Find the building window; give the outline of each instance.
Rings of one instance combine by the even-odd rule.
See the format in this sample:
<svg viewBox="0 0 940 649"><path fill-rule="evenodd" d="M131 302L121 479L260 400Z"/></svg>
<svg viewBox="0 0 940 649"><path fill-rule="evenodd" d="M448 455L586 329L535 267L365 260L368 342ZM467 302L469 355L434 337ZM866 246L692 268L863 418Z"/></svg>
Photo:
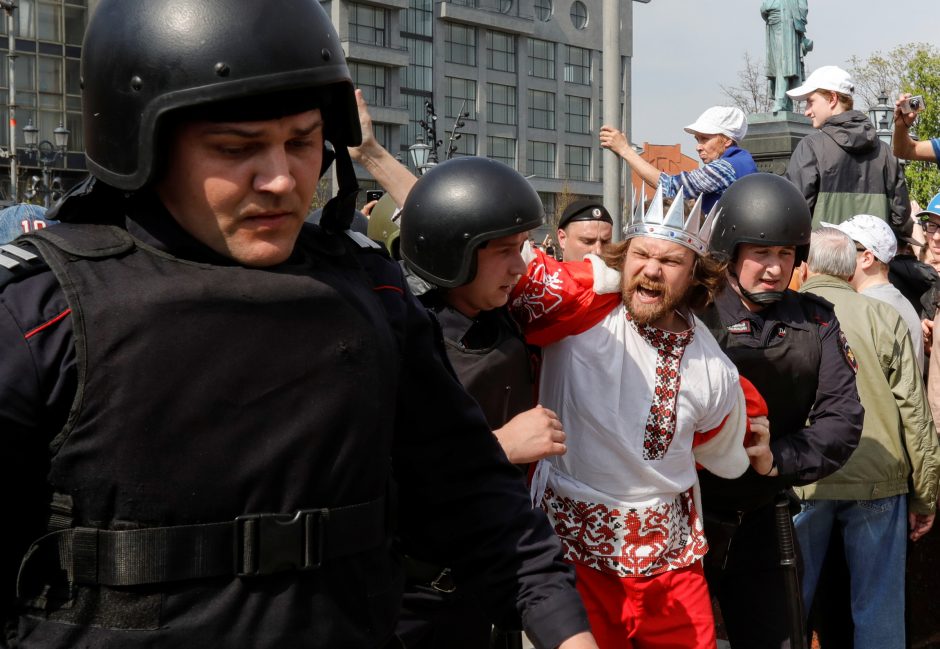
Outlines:
<svg viewBox="0 0 940 649"><path fill-rule="evenodd" d="M516 44L514 35L492 31L487 33L487 63L489 69L508 72L515 72L516 68Z"/></svg>
<svg viewBox="0 0 940 649"><path fill-rule="evenodd" d="M540 198L546 215L546 224L554 224L554 217L556 209L556 194L547 192L537 192Z"/></svg>
<svg viewBox="0 0 940 649"><path fill-rule="evenodd" d="M411 34L432 37L432 0L410 0L409 7L405 12L405 23L403 31Z"/></svg>
<svg viewBox="0 0 940 649"><path fill-rule="evenodd" d="M513 0L498 0L498 8L501 13L508 14L512 10L513 6Z"/></svg>
<svg viewBox="0 0 940 649"><path fill-rule="evenodd" d="M458 132L458 139L454 140L450 140L451 132L448 130L446 143L449 143L448 150L445 154L446 158L465 156L473 156L477 154L477 135L472 133L462 133Z"/></svg>
<svg viewBox="0 0 940 649"><path fill-rule="evenodd" d="M386 106L386 71L384 67L360 63L350 62L349 66L353 81L356 87L362 90L364 98L370 106Z"/></svg>
<svg viewBox="0 0 940 649"><path fill-rule="evenodd" d="M535 0L534 5L536 17L541 21L548 21L551 17L553 10L553 5L552 0Z"/></svg>
<svg viewBox="0 0 940 649"><path fill-rule="evenodd" d="M450 0L453 4L472 8L477 8L477 0Z"/></svg>
<svg viewBox="0 0 940 649"><path fill-rule="evenodd" d="M445 103L445 117L457 118L461 116L461 111L468 112L467 119L476 119L476 102L477 86L476 81L472 80L454 77L445 77L446 86Z"/></svg>
<svg viewBox="0 0 940 649"><path fill-rule="evenodd" d="M409 65L403 70L402 87L431 93L433 83L432 64L433 59L432 42L428 40L407 37L403 39L409 53Z"/></svg>
<svg viewBox="0 0 940 649"><path fill-rule="evenodd" d="M571 23L579 30L586 28L588 18L587 9L584 3L579 0L575 0L572 4L570 12Z"/></svg>
<svg viewBox="0 0 940 649"><path fill-rule="evenodd" d="M448 23L446 28L445 47L445 60L449 62L471 66L476 66L476 28Z"/></svg>
<svg viewBox="0 0 940 649"><path fill-rule="evenodd" d="M516 96L514 87L500 84L487 83L487 113L489 121L493 123L514 125L517 121L516 116Z"/></svg>
<svg viewBox="0 0 940 649"><path fill-rule="evenodd" d="M402 150L407 150L408 147L416 142L418 138L425 140L425 130L420 126L420 122L426 119L426 102L432 98L428 95L423 95L407 93L403 93L402 98L409 115L409 122L400 129L400 143Z"/></svg>
<svg viewBox="0 0 940 649"><path fill-rule="evenodd" d="M488 157L504 163L516 169L516 140L513 138L507 138L501 137L487 136L487 152Z"/></svg>
<svg viewBox="0 0 940 649"><path fill-rule="evenodd" d="M566 106L567 132L587 134L590 133L591 103L590 98L566 95Z"/></svg>
<svg viewBox="0 0 940 649"><path fill-rule="evenodd" d="M569 45L566 48L565 75L565 82L587 85L591 84L591 50Z"/></svg>
<svg viewBox="0 0 940 649"><path fill-rule="evenodd" d="M570 180L590 180L591 168L591 149L586 147L567 145L566 150L565 177Z"/></svg>
<svg viewBox="0 0 940 649"><path fill-rule="evenodd" d="M349 21L350 39L355 42L379 46L386 46L386 26L387 18L385 9L350 2Z"/></svg>
<svg viewBox="0 0 940 649"><path fill-rule="evenodd" d="M550 142L529 141L527 144L527 170L534 176L546 178L555 178L555 144Z"/></svg>
<svg viewBox="0 0 940 649"><path fill-rule="evenodd" d="M554 80L556 78L555 65L555 44L551 42L533 38L528 38L528 73L530 76Z"/></svg>
<svg viewBox="0 0 940 649"><path fill-rule="evenodd" d="M533 128L550 129L555 129L555 93L535 90L528 90L528 125Z"/></svg>

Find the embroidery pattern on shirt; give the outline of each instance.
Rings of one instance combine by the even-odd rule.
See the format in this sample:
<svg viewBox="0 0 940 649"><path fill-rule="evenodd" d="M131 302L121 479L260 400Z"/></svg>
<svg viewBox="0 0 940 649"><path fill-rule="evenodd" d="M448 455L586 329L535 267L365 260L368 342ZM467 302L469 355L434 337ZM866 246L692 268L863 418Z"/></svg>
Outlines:
<svg viewBox="0 0 940 649"><path fill-rule="evenodd" d="M655 460L663 459L674 437L677 417L676 404L681 380L679 369L682 356L687 346L692 342L694 329L676 333L665 331L647 324L637 324L627 312L627 318L637 331L657 352L657 358L653 391L653 398L644 433L644 459Z"/></svg>
<svg viewBox="0 0 940 649"><path fill-rule="evenodd" d="M563 286L560 269L549 273L544 263L537 263L529 274L528 282L525 287L523 293L514 299L512 306L513 311L517 316L521 316L526 322L532 322L556 309L562 302L561 290Z"/></svg>
<svg viewBox="0 0 940 649"><path fill-rule="evenodd" d="M692 565L704 556L708 548L699 515L695 508L691 490L676 495L672 501L646 507L615 507L559 496L547 488L542 503L563 545L565 559L620 577L645 577Z"/></svg>

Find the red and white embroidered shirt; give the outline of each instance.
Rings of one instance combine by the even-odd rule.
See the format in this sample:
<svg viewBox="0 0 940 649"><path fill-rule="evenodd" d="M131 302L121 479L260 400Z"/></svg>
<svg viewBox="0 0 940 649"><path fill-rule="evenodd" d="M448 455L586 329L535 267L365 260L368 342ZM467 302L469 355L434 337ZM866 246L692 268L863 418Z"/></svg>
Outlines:
<svg viewBox="0 0 940 649"><path fill-rule="evenodd" d="M749 463L742 443L746 426L745 404L737 372L705 326L690 314L685 316L691 328L679 334L635 325L620 300L620 276L593 255L583 262L560 263L534 250L527 274L513 292L511 307L531 342L544 346L539 403L557 412L567 432L567 454L540 463L532 486L563 542L567 559L622 577L649 576L695 563L707 551L700 515L696 462L719 476L733 478L744 472Z"/></svg>

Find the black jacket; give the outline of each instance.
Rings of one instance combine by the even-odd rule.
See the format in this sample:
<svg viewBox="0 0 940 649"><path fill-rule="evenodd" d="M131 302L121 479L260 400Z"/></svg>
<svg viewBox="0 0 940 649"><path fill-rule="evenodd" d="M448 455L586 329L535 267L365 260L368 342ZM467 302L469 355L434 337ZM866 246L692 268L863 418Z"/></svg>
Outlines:
<svg viewBox="0 0 940 649"><path fill-rule="evenodd" d="M279 267L254 270L233 265L186 235L153 199L133 203L126 225L133 247L75 267L85 286L106 282L127 257L128 281L115 281L114 295L99 295L79 305L42 264L0 278L0 423L4 444L0 459L0 498L14 525L18 553L43 534L52 490L73 497L75 524L110 529L225 522L238 515L349 505L382 494L397 505L388 513L405 545L452 568L466 586L480 594L494 620L511 629L521 616L538 646L551 646L588 627L569 569L561 560L558 543L540 511L533 511L515 469L506 461L477 408L448 369L433 321L405 287L398 267L377 253L353 253L343 240L306 225L293 257ZM391 636L402 587L397 552L384 542L372 550L326 560L320 569L255 577L226 576L139 586L77 586L70 609L53 600L19 609L20 646L141 646L379 647ZM2 568L3 616L10 616L18 554L9 552ZM238 285L221 290L215 277L246 277L244 300L236 301ZM76 341L102 346L85 354ZM121 365L131 358L147 361L144 367ZM93 319L99 329L75 335ZM157 271L151 281L141 269L149 264ZM120 441L113 449L100 434ZM302 286L313 292L297 300ZM90 394L87 409L78 395ZM101 220L122 222L112 213ZM82 237L92 228L76 226Z"/></svg>

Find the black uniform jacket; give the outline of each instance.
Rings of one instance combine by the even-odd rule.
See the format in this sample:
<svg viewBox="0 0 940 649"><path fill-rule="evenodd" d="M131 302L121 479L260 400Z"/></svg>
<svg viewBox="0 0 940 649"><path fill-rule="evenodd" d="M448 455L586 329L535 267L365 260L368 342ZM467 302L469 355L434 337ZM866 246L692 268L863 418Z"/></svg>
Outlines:
<svg viewBox="0 0 940 649"><path fill-rule="evenodd" d="M780 475L777 479L762 478L749 469L742 478L729 481L702 475L703 502L706 508L748 509L767 503L782 488L814 482L838 470L847 460L858 444L864 412L859 400L855 380L854 358L830 305L822 299L787 290L782 300L756 312L749 311L730 287L722 291L702 317L740 373L755 385L768 404L772 452Z"/></svg>
<svg viewBox="0 0 940 649"><path fill-rule="evenodd" d="M517 471L504 457L476 404L466 395L448 366L437 326L405 286L398 267L375 252L355 252L310 224L300 233L306 256L273 268L238 271L309 276L325 299L320 307L304 305L311 317L310 340L258 336L252 312L272 305L245 303L243 312L225 322L245 344L219 351L218 364L192 365L188 357L161 359L162 380L174 386L178 399L161 405L173 420L175 408L198 411L200 404L224 401L212 388L213 373L232 372L249 385L297 348L349 357L352 376L323 376L313 370L302 376L309 398L280 413L263 408L267 385L254 384L255 403L235 403L225 413L203 408L203 430L161 431L159 420L142 430L129 430L153 455L136 459L144 473L158 476L136 502L123 485L114 485L121 498L103 505L85 501L92 511L148 511L152 520L119 522L148 526L210 522L219 510L236 515L345 505L366 500L368 489L385 490L396 505L390 515L406 548L450 567L467 588L478 593L493 620L505 628L517 627L520 617L538 647L551 647L588 626L570 568L561 561L559 544L541 511L533 510ZM320 569L255 577L235 576L127 587L79 586L71 609L19 608L19 646L381 647L391 636L402 588L398 552L388 543L367 552L327 560ZM52 483L69 485L79 501L83 485L56 466L63 432L76 422L83 359L76 355L75 313L51 270L40 264L24 271L0 272L0 487L7 550L2 561L0 612L10 619L19 557L46 531ZM137 196L95 219L120 223L157 263L184 261L197 285L205 273L233 265L183 232L153 197ZM348 332L332 329L331 309L345 300L344 313L364 305L390 319L346 318L360 328L350 346ZM114 386L114 399L148 401L149 393L127 393L152 367L125 368L120 357L109 359L130 384ZM256 444L225 444L226 425L250 440L233 416L260 414ZM206 453L182 454L153 440L164 433ZM108 399L92 395L108 418L101 426L121 434L120 413L108 413ZM200 318L213 309L212 294L190 306ZM198 440L204 430L223 441L215 448L201 449ZM120 323L123 333L153 326L149 321ZM374 366L356 361L357 352L367 358L400 360ZM94 467L95 460L71 447L79 465ZM103 474L122 473L108 458L101 458ZM93 441L95 420L78 418ZM112 529L116 520L79 521ZM155 289L145 282L135 289L150 297ZM304 434L285 439L282 430L301 430ZM166 473L164 481L147 466L152 463ZM202 462L214 478L192 468ZM134 289L122 298L135 307ZM87 478L101 491L100 475ZM213 345L212 331L205 331L205 345ZM187 483L193 475L205 492ZM371 421L372 428L348 424ZM379 374L392 366L393 377ZM183 504L166 511L166 503Z"/></svg>

